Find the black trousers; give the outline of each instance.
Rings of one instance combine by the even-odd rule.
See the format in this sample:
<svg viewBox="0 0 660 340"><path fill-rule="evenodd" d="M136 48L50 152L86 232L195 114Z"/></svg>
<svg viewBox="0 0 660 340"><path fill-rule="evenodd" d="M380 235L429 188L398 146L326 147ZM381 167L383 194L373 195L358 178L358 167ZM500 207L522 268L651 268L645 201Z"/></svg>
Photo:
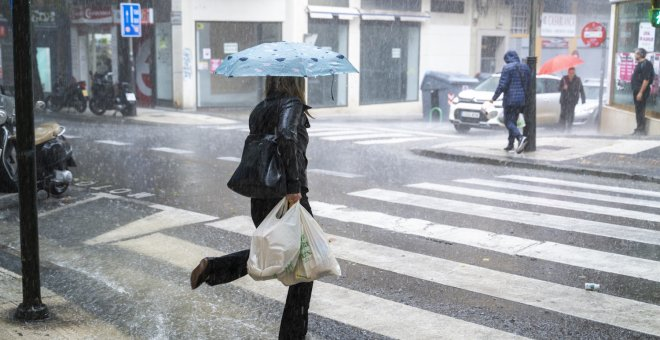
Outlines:
<svg viewBox="0 0 660 340"><path fill-rule="evenodd" d="M641 133L645 133L646 129L645 111L646 103L648 96L643 96L642 101L637 101L636 96L637 98L637 93L633 93L633 102L634 100L636 118L637 126L635 132Z"/></svg>
<svg viewBox="0 0 660 340"><path fill-rule="evenodd" d="M280 325L279 339L304 339L307 332L308 324L308 311L312 292L313 282L301 283L289 287L288 293ZM249 258L249 249L219 257L209 259L209 277L206 282L211 286L230 282L247 275L247 262ZM258 226L281 199L259 199L251 198L251 216L255 226ZM311 214L311 207L305 193L299 203Z"/></svg>
<svg viewBox="0 0 660 340"><path fill-rule="evenodd" d="M575 109L577 102L573 103L564 103L560 104L561 108L559 124L565 131L570 131L572 127L574 119L575 113Z"/></svg>

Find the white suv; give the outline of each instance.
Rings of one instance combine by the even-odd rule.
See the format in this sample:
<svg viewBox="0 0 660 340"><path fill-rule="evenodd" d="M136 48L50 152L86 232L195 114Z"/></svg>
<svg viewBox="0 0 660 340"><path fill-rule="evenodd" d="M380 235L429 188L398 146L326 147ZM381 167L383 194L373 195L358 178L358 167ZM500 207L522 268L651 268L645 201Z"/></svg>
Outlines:
<svg viewBox="0 0 660 340"><path fill-rule="evenodd" d="M460 133L466 133L472 128L488 128L503 127L503 118L502 101L503 95L494 103L496 110L488 113L481 111L484 102L491 99L499 83L500 74L495 74L472 89L463 91L452 101L449 116L449 121L454 124L455 129ZM550 125L559 123L560 109L560 105L559 101L560 95L559 88L560 78L552 75L537 75L536 82L536 104L537 110L536 117L537 125ZM577 108L575 120L579 122Z"/></svg>

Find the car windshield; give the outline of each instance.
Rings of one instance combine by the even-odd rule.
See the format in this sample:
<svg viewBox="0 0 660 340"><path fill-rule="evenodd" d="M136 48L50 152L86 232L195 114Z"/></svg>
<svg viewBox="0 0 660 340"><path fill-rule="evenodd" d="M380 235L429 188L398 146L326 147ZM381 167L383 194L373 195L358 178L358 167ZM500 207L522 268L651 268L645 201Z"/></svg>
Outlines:
<svg viewBox="0 0 660 340"><path fill-rule="evenodd" d="M475 87L475 90L479 91L483 91L494 92L496 89L498 85L500 77L492 77L484 81Z"/></svg>

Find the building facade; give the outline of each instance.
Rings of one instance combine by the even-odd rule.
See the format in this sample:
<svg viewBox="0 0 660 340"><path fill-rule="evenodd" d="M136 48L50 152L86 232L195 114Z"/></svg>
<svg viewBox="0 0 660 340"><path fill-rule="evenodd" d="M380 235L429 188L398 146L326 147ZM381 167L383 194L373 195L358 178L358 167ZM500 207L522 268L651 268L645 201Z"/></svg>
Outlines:
<svg viewBox="0 0 660 340"><path fill-rule="evenodd" d="M260 43L284 40L309 43L343 53L359 69L361 73L308 79L308 102L317 110L343 113L406 114L422 114L420 83L427 71L454 72L471 76L500 72L504 62L502 57L507 49L515 49L523 57L529 53L529 0L182 0L140 0L142 11L142 38L122 38L119 26L119 0L33 0L37 66L43 92L49 93L58 77L67 77L91 83L94 73L113 72L114 81L128 81L134 84L140 107L161 106L187 110L234 109L244 110L253 106L263 94L262 81L257 78L226 78L214 75L213 71L227 55ZM607 63L606 45L592 46L581 40L581 29L593 21L608 26L610 18L610 4L601 0L541 0L541 19L538 25L535 50L540 65L551 57L561 54L577 54L587 61L578 71L582 78L598 78ZM0 5L0 64L7 75L11 73L13 63L8 5ZM6 86L14 80L4 76L3 82Z"/></svg>

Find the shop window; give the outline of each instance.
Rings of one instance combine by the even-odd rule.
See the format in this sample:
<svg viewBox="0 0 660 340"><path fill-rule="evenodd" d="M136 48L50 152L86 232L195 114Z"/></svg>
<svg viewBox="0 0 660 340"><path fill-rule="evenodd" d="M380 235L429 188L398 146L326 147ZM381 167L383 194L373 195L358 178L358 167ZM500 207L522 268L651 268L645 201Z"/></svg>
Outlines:
<svg viewBox="0 0 660 340"><path fill-rule="evenodd" d="M543 5L543 12L551 13L555 13L572 14L572 9L571 11L572 2L564 0L544 0Z"/></svg>
<svg viewBox="0 0 660 340"><path fill-rule="evenodd" d="M308 5L324 6L343 7L348 7L349 5L349 1L347 0L308 0Z"/></svg>
<svg viewBox="0 0 660 340"><path fill-rule="evenodd" d="M395 10L406 11L421 11L421 0L361 0L361 8L364 9Z"/></svg>
<svg viewBox="0 0 660 340"><path fill-rule="evenodd" d="M511 27L511 34L528 34L529 26L529 14L531 10L530 3L528 0L514 0L512 3L512 9L511 18L512 22Z"/></svg>
<svg viewBox="0 0 660 340"><path fill-rule="evenodd" d="M614 58L613 60L614 66L611 84L612 89L611 104L633 110L633 97L631 85L631 77L636 64L633 51L638 47L644 47L647 51L647 59L653 63L656 77L651 87L651 95L647 102L647 113L656 116L660 116L660 82L658 78L660 71L660 34L650 25L648 17L648 1L635 1L637 2L622 3L618 4L618 15L615 36ZM644 36L641 40L639 35Z"/></svg>
<svg viewBox="0 0 660 340"><path fill-rule="evenodd" d="M431 12L452 13L456 13L460 14L464 13L465 9L465 4L463 0L432 0L431 5Z"/></svg>
<svg viewBox="0 0 660 340"><path fill-rule="evenodd" d="M419 72L420 24L395 21L364 21L361 23L360 98L360 104L371 104L410 101L418 100Z"/></svg>
<svg viewBox="0 0 660 340"><path fill-rule="evenodd" d="M347 106L347 75L343 74L335 76L312 77L308 78L308 102L311 107ZM348 22L336 19L330 20L318 20L310 19L308 25L309 39L317 46L330 49L344 55L348 55Z"/></svg>
<svg viewBox="0 0 660 340"><path fill-rule="evenodd" d="M282 23L238 22L196 22L196 39L197 51L196 55L198 107L252 107L263 97L263 79L258 77L248 77L228 78L213 74L216 68L224 57L242 50L262 43L281 41Z"/></svg>

